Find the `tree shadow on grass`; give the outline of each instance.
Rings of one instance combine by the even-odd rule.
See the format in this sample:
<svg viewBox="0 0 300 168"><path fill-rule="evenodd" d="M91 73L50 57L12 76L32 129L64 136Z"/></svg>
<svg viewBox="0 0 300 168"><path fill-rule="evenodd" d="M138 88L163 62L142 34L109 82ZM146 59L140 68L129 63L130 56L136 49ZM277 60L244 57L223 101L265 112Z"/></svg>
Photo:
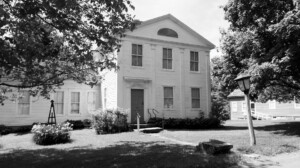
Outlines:
<svg viewBox="0 0 300 168"><path fill-rule="evenodd" d="M270 131L274 133L274 134L278 134L290 136L296 136L300 137L300 121L292 121L288 122L282 122L272 125L261 126L259 127L255 127L255 130L266 131Z"/></svg>
<svg viewBox="0 0 300 168"><path fill-rule="evenodd" d="M186 167L190 168L213 167L227 167L238 166L241 160L240 156L234 153L217 155L215 156L195 152L195 147L182 145L158 143L156 142L120 142L122 143L104 148L98 148L96 149L84 147L64 150L52 149L28 150L17 150L12 152L12 153L0 155L0 167L41 167L45 168L50 167L108 167L119 167L117 168L126 167L138 167L136 168L145 167L157 168Z"/></svg>

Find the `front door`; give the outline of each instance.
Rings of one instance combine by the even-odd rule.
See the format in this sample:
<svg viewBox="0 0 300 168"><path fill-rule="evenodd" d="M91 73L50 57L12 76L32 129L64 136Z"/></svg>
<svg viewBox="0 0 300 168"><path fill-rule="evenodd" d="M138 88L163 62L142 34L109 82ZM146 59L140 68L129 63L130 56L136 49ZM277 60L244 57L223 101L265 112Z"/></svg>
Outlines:
<svg viewBox="0 0 300 168"><path fill-rule="evenodd" d="M131 89L131 123L137 123L137 114L141 115L140 116L140 123L144 123L144 90L142 89Z"/></svg>

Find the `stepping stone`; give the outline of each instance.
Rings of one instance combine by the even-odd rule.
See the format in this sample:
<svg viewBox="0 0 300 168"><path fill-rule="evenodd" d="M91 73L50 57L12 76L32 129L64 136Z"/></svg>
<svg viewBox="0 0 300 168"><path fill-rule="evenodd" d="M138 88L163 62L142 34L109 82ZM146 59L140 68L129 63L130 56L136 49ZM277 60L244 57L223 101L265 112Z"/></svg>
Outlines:
<svg viewBox="0 0 300 168"><path fill-rule="evenodd" d="M163 130L162 128L158 127L153 127L151 128L146 128L140 129L140 132L147 133L158 133ZM136 129L135 131L137 131Z"/></svg>

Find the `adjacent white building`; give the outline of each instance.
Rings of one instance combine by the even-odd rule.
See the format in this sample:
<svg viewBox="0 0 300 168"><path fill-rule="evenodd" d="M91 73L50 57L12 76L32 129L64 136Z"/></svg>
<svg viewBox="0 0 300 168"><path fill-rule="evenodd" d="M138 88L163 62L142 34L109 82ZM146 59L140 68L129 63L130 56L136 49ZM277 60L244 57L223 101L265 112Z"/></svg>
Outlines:
<svg viewBox="0 0 300 168"><path fill-rule="evenodd" d="M57 121L60 122L70 119L75 120L89 118L90 112L98 108L109 109L118 107L129 110L129 116L128 120L132 123L136 122L137 112L141 117L141 121L147 121L153 115L152 110L156 111L158 117L173 118L192 118L199 117L202 112L205 117L209 117L211 103L210 92L211 88L210 75L210 50L214 48L214 45L173 16L169 14L143 22L132 32L128 31L122 41L122 45L121 49L117 54L117 63L120 68L117 72L113 71L104 72L104 79L101 85L91 88L86 85L76 83L72 81L65 81L65 83L56 93L52 93L51 97L55 102ZM8 100L4 102L5 106L0 106L0 124L9 125L29 125L35 122L47 122L48 115L50 107L50 101L41 97L31 97L26 90L20 90L24 98L14 101Z"/></svg>
<svg viewBox="0 0 300 168"><path fill-rule="evenodd" d="M119 107L129 109L129 122L136 122L136 116L138 112L142 121L147 121L151 115L154 116L151 112L153 108L157 112L159 117L171 118L192 118L199 117L202 112L207 117L209 116L211 103L210 93L211 89L210 74L210 50L214 48L214 45L173 16L169 14L143 22L132 32L127 32L126 37L122 39L122 47L118 54L118 64L120 68L118 72L110 72L106 73L102 86L102 100L103 108L114 108Z"/></svg>

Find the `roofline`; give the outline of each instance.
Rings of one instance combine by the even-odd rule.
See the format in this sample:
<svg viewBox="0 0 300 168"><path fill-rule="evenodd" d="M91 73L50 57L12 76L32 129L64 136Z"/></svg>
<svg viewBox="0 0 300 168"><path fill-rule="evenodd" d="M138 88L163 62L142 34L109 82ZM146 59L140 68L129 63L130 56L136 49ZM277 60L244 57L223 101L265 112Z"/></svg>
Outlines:
<svg viewBox="0 0 300 168"><path fill-rule="evenodd" d="M207 47L211 49L214 49L216 46L212 43L202 36L185 24L172 15L171 14L168 14L158 17L145 21L143 21L140 25L136 26L136 29L143 27L156 22L164 20L167 18L171 19L172 21L176 23L180 26L196 36L198 38L202 40L208 45Z"/></svg>

